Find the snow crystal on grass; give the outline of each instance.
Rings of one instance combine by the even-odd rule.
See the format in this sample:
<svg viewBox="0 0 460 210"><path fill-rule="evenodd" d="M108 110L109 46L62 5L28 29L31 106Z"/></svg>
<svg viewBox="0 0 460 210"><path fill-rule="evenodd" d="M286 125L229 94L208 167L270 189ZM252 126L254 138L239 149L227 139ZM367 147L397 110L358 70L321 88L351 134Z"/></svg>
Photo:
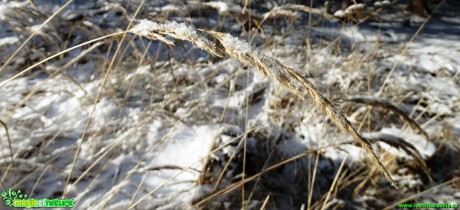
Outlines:
<svg viewBox="0 0 460 210"><path fill-rule="evenodd" d="M346 13L342 10L337 10L334 14L335 17L343 18L346 17Z"/></svg>
<svg viewBox="0 0 460 210"><path fill-rule="evenodd" d="M139 20L139 24L135 26L130 30L142 36L148 36L151 31L157 31L160 27L160 25L154 22L148 20L142 19L144 20Z"/></svg>
<svg viewBox="0 0 460 210"><path fill-rule="evenodd" d="M207 51L213 52L215 48L215 44L202 36L198 34L196 29L183 23L178 23L174 21L168 21L162 24L160 24L144 19L145 20L140 20L138 25L134 26L130 31L133 33L153 39L158 39L168 44L174 44L161 35L168 35L173 37L177 39L185 40L189 41L193 43L198 47Z"/></svg>
<svg viewBox="0 0 460 210"><path fill-rule="evenodd" d="M226 34L222 35L218 34L219 39L226 49L226 51L230 56L234 57L243 62L251 66L257 67L264 75L270 75L271 79L275 79L281 83L287 82L279 78L287 78L283 73L286 68L275 60L265 55L245 41L232 36L230 34Z"/></svg>
<svg viewBox="0 0 460 210"><path fill-rule="evenodd" d="M224 2L219 1L215 2L207 2L206 5L212 8L213 8L217 9L219 13L223 14L232 13L241 13L243 9L239 5L231 4Z"/></svg>
<svg viewBox="0 0 460 210"><path fill-rule="evenodd" d="M232 36L230 34L226 34L223 38L222 40L222 44L229 50L233 52L236 52L237 55L240 56L248 54L259 54L259 51L255 50L250 44L245 41Z"/></svg>
<svg viewBox="0 0 460 210"><path fill-rule="evenodd" d="M349 14L350 13L357 10L361 10L364 9L365 5L361 3L357 4L354 4L349 6L345 11L345 13Z"/></svg>
<svg viewBox="0 0 460 210"><path fill-rule="evenodd" d="M365 4L354 4L345 9L345 11L341 10L337 10L334 14L335 17L344 18L351 15L356 11L358 11L364 9Z"/></svg>

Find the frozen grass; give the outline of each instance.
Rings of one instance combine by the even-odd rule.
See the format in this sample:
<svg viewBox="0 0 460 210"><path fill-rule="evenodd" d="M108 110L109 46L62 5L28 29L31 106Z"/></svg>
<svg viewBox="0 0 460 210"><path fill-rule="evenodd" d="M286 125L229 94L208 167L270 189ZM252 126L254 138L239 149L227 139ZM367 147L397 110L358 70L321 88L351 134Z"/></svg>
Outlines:
<svg viewBox="0 0 460 210"><path fill-rule="evenodd" d="M3 3L0 8L3 28L0 47L3 58L0 73L0 124L0 172L2 188L20 189L35 198L74 197L77 209L157 209L221 208L270 209L393 208L400 202L454 202L460 198L458 193L460 118L458 52L458 35L447 30L444 39L431 35L448 21L460 18L447 12L433 20L426 18L415 28L396 29L401 14L393 10L402 5L386 2L371 5L357 4L342 8L344 16L332 15L337 12L318 7L319 1L308 5L283 4L258 6L249 1L231 4L223 2L200 3L134 2L110 3L96 2L97 7L68 3L62 6L40 3L32 7L26 3ZM389 21L375 29L369 19ZM337 21L357 21L354 25ZM398 185L399 192L389 184ZM451 31L457 25L449 25Z"/></svg>
<svg viewBox="0 0 460 210"><path fill-rule="evenodd" d="M313 99L314 103L326 113L338 127L349 133L357 142L370 156L380 168L392 185L396 186L388 171L378 158L371 146L370 142L361 136L353 127L346 117L335 108L327 98L325 98L313 84L304 78L292 69L288 68L272 58L268 57L245 42L228 34L211 31L206 31L220 41L220 44L215 44L202 37L196 36L197 32L193 28L175 23L167 23L163 25L159 25L145 20L132 29L131 32L156 40L166 40L160 34L172 35L176 38L196 43L198 47L207 50L212 54L216 54L215 46L218 45L224 47L218 51L224 51L230 56L237 59L242 62L256 68L263 74L277 81L293 92L304 100L308 100L307 94ZM172 42L166 41L170 45Z"/></svg>

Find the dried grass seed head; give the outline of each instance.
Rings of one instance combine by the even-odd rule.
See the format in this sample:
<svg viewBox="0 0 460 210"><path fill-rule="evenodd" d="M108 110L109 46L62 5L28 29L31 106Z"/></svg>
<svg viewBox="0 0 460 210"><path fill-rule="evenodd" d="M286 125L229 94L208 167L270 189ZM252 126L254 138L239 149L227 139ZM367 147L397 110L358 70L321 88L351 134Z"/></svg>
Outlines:
<svg viewBox="0 0 460 210"><path fill-rule="evenodd" d="M178 23L174 21L168 21L162 24L159 24L145 19L139 21L139 24L133 27L130 32L150 39L159 40L166 43L170 45L174 45L175 44L164 36L168 35L177 39L188 41L190 42L199 48L204 50L210 53L215 56L221 57L224 55L216 48L216 44L204 36L199 34L197 29L192 26L188 26L184 23Z"/></svg>

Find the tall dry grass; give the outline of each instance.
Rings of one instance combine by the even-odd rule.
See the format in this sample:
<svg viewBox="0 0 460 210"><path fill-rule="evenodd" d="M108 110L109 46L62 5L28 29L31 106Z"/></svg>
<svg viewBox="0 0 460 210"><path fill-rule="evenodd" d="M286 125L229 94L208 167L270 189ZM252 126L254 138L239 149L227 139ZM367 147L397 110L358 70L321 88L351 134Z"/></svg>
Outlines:
<svg viewBox="0 0 460 210"><path fill-rule="evenodd" d="M168 45L176 44L171 38L187 41L213 55L217 57L231 57L247 65L255 68L260 72L283 86L304 101L312 99L315 105L321 109L337 126L352 137L356 143L362 147L370 157L374 166L378 167L392 185L397 187L389 172L377 155L371 144L376 141L383 141L396 148L400 148L412 156L429 178L429 168L419 153L412 145L397 137L380 135L365 137L358 132L336 106L316 88L310 80L302 76L295 70L284 65L275 59L266 55L248 43L228 34L215 31L198 29L183 23L171 22L159 23L143 20L136 26L126 31L107 35L59 52L44 59L32 65L10 78L0 83L0 88L23 75L37 66L83 46L115 36L123 35L128 32L153 40L158 40ZM281 6L267 13L263 16L257 16L245 11L249 9L246 0L243 11L236 11L240 18L250 17L259 20L257 28L261 28L265 21L270 18L281 17L298 18L298 14L291 11L302 11L319 15L327 19L335 21L339 19L321 10L299 5L289 5ZM418 130L428 138L427 134L417 122L409 117L394 105L386 101L375 99L352 97L346 100L384 108L393 111ZM281 162L239 182L229 186L224 189L201 201L197 205L259 178L265 173L285 164L303 157L308 154L302 154ZM322 208L327 208L326 204L334 194L334 189L345 180L343 170L344 159L331 187L326 196L322 198L323 203ZM80 175L73 184L77 184L94 168L101 162L108 152L120 146L120 141L110 147L107 151L102 153L94 163ZM168 184L169 180L150 192L137 202L131 201L133 207L159 189ZM0 122L6 131L10 146L11 162L10 166L14 165L14 159L8 132L8 125L2 121ZM104 83L112 71L116 57L114 56L106 73ZM385 86L397 65L395 65L381 87ZM72 164L74 166L82 140L80 142ZM110 192L111 197L121 188L117 187ZM169 167L175 169L180 169L182 173L190 168ZM22 46L8 59L7 63L11 61ZM102 85L99 94L96 98L94 104L98 101L104 85ZM29 96L34 94L34 90L17 107L28 100ZM271 197L267 196L264 202L263 207L267 204ZM68 175L66 184L70 184L71 171ZM313 175L311 188L313 192L315 176ZM312 192L307 199L310 207ZM183 123L183 119L176 119L179 123ZM163 146L167 143L168 135L165 140ZM137 187L140 191L142 183ZM90 48L98 46L99 42ZM128 179L130 175L127 175L124 180ZM212 150L208 156L216 151ZM158 168L151 168L151 170L158 170ZM34 37L35 33L29 37ZM416 37L417 33L411 41ZM55 13L50 19L54 17Z"/></svg>
<svg viewBox="0 0 460 210"><path fill-rule="evenodd" d="M167 44L174 44L166 36L171 36L177 39L188 41L194 44L198 47L214 55L222 56L223 53L259 70L261 73L276 81L304 100L308 100L308 96L313 99L314 103L323 110L328 117L340 128L351 135L356 142L365 150L373 161L380 169L391 184L396 188L396 184L389 172L377 156L372 147L371 143L360 134L356 130L342 113L325 97L320 92L312 83L292 69L285 66L274 59L267 56L244 41L225 33L206 30L201 30L214 37L218 41L214 42L203 35L199 35L198 30L191 26L174 22L167 22L163 24L156 23L146 20L142 20L138 25L129 30L129 32L151 39L162 41Z"/></svg>

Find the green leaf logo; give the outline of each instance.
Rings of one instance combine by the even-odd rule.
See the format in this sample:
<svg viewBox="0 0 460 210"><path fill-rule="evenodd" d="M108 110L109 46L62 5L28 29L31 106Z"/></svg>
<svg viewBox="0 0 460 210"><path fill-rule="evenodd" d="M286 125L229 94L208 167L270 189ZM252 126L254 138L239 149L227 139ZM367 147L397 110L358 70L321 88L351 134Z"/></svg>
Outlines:
<svg viewBox="0 0 460 210"><path fill-rule="evenodd" d="M1 194L2 198L4 198L8 195L6 191L2 191Z"/></svg>
<svg viewBox="0 0 460 210"><path fill-rule="evenodd" d="M1 192L1 196L6 206L12 206L15 199L26 199L28 195L21 192L21 190L12 190L9 188L10 189Z"/></svg>
<svg viewBox="0 0 460 210"><path fill-rule="evenodd" d="M12 206L13 202L13 195L17 194L15 193L17 192L13 191L9 188L7 191L3 191L1 192L2 200L4 201L5 205L10 206Z"/></svg>

